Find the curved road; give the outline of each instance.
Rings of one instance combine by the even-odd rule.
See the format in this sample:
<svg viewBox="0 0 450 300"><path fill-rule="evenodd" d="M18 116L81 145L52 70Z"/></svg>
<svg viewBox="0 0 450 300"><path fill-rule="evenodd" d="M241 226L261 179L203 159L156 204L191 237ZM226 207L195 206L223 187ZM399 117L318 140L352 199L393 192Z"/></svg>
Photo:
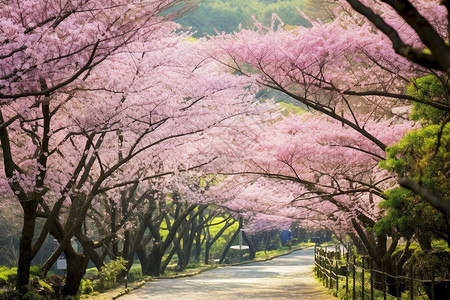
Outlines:
<svg viewBox="0 0 450 300"><path fill-rule="evenodd" d="M307 249L294 252L288 255L282 256L269 261L219 268L204 272L198 276L175 279L160 279L147 283L141 288L119 298L121 300L159 299L163 300L180 299L186 300L209 299L277 299L336 300L336 298L330 295L324 287L313 278L312 268L314 263L313 258L313 249Z"/></svg>

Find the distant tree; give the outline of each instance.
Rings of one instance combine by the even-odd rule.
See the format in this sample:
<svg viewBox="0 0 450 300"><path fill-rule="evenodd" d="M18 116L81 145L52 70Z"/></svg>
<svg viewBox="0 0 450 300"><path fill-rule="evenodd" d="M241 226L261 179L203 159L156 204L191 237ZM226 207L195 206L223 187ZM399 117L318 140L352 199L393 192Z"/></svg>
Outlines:
<svg viewBox="0 0 450 300"><path fill-rule="evenodd" d="M178 20L181 25L192 27L192 30L197 32L193 36L215 35L216 31L220 33L230 33L238 30L240 25L245 28L254 24L253 17L266 26L271 26L273 14L277 14L282 19L285 24L296 26L310 26L310 22L308 21L297 12L296 7L304 8L305 4L305 0L273 1L268 1L250 0L245 2L237 0L206 0L194 11Z"/></svg>

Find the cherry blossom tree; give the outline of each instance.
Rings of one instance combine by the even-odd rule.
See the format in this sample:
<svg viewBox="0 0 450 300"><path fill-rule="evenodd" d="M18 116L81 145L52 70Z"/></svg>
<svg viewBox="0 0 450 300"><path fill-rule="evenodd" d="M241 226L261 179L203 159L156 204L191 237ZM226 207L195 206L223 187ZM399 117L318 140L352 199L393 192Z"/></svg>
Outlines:
<svg viewBox="0 0 450 300"><path fill-rule="evenodd" d="M374 26L388 37L396 53L421 66L438 71L434 74L440 82L446 96L441 98L442 101L430 96L426 104L439 103L445 105L439 107L444 113L441 123L441 129L437 135L439 141L445 126L449 121L449 92L448 77L450 73L450 49L448 42L450 31L450 1L440 1L439 5L436 1L383 1L377 6L361 1L348 0L348 2L354 10L367 18ZM442 213L447 220L447 226L450 226L450 204L446 198L432 191L420 182L410 177L400 177L399 184L403 187L410 190L425 200L433 207ZM389 15L394 12L399 20L394 23ZM407 32L399 29L406 26ZM429 11L433 12L430 17ZM436 148L435 153L440 151Z"/></svg>
<svg viewBox="0 0 450 300"><path fill-rule="evenodd" d="M379 3L372 1L345 0L353 9L365 17L381 32L390 40L392 46L396 53L415 63L424 67L445 72L447 76L450 75L450 49L447 42L450 32L448 18L450 7L449 1L403 1L380 1ZM430 51L423 51L424 46Z"/></svg>
<svg viewBox="0 0 450 300"><path fill-rule="evenodd" d="M207 135L209 130L223 121L240 115L257 113L248 90L248 80L223 71L223 67L201 53L202 44L189 42L189 35L172 33L179 27L173 24L167 24L146 35L149 41L129 43L123 48L110 55L88 73L83 79L60 87L54 93L46 94L44 102L39 102L39 107L33 107L35 99L31 97L23 97L3 104L2 111L5 120L17 120L2 129L3 168L6 176L1 179L2 191L11 198L19 200L25 213L18 273L20 286L27 285L30 261L39 249L49 232L61 242L49 261L49 266L63 250L68 260L67 283L64 294L75 294L87 263L92 253L95 243L80 233L86 214L99 198L110 191L148 180L190 171L215 159L207 154L208 146L202 139L202 135ZM33 244L36 217L44 217L47 221ZM71 248L70 240L75 234L83 246L83 254L77 253Z"/></svg>
<svg viewBox="0 0 450 300"><path fill-rule="evenodd" d="M2 66L0 86L1 90L0 96L4 103L19 98L32 96L37 97L47 95L72 82L97 65L112 53L131 42L136 41L144 41L158 29L164 21L173 19L194 5L195 1L174 0L145 2L137 1L106 1L7 1L2 4L1 27L2 35L1 62ZM177 5L180 7L174 12L163 17L161 13ZM39 98L34 100L39 103Z"/></svg>
<svg viewBox="0 0 450 300"><path fill-rule="evenodd" d="M218 60L263 86L280 91L299 102L306 108L326 115L359 133L361 138L375 143L381 151L388 145L376 136L375 132L367 130L369 124L390 116L397 111L394 107L407 105L408 101L422 103L444 111L449 111L448 101L434 100L411 96L405 93L405 87L411 83L410 79L430 73L439 77L444 86L446 79L428 67L398 55L392 47L389 39L369 22L362 22L362 18L348 11L349 7L344 5L333 22L325 24L313 21L313 28L309 29L301 28L275 31L256 23L256 30L244 30L231 36L225 35L211 39L214 44L212 53ZM397 16L394 10L373 3L374 10L378 12L384 11L383 15L397 31L402 38L415 47L424 49L425 46L411 27L405 26L405 21ZM446 39L448 22L442 8L434 1L417 1L421 13L427 18L432 20L433 27L441 39ZM378 152L378 157L383 158L385 154ZM401 114L397 118L405 118Z"/></svg>
<svg viewBox="0 0 450 300"><path fill-rule="evenodd" d="M369 140L360 138L359 133L329 118L307 114L300 116L292 116L271 124L261 131L245 154L244 159L231 166L224 167L222 173L228 177L219 185L211 189L210 199L216 197L216 202L242 215L248 222L244 228L248 231L258 231L270 228L285 228L294 222L308 228L331 229L343 243L348 235L360 249L366 249L379 267L383 266L394 275L396 269L401 267L409 256L407 251L401 261L394 261L390 256L402 236L393 229L388 234L395 240L391 246L387 247L387 232L380 233L370 230L386 213L378 206L384 198L384 191L395 185L395 176L377 166L385 153L376 144ZM379 137L382 143L392 144L401 139L409 128L410 124L384 120L379 122L367 123L365 128Z"/></svg>
<svg viewBox="0 0 450 300"><path fill-rule="evenodd" d="M298 129L286 128L284 138L271 132L272 144L259 154L258 150L253 149L254 158L247 156L241 166L242 173L268 177L278 181L296 182L303 189L297 192L295 198L284 203L306 203L313 208L324 204L320 209L323 223L330 219L335 227L351 233L363 243L380 267L382 258L377 253L391 254L395 246L386 251L386 236L377 236L365 228L371 228L384 215L377 207L383 196L383 192L395 183L395 177L378 168L377 163L386 158L384 151L388 146L399 141L410 125L397 107L407 107L411 102L424 104L447 113L450 109L448 97L434 98L420 97L406 93L406 87L414 82L414 78L429 74L436 77L444 89L448 91L445 56L450 52L445 42L448 38L448 16L437 1L414 1L414 7L407 1L338 1L342 5L336 9L337 15L331 23L313 22L313 28L275 29L256 24L254 30L242 30L236 34L212 37L212 55L235 71L250 78L263 87L279 91L298 102L302 107L315 113L320 113L330 118L323 122L315 121L323 132L310 127L310 121L298 121L297 127L309 129L310 139L306 133L300 140L294 136ZM383 26L374 25L353 12L346 2L364 4L365 8L378 15L377 19ZM255 195L258 212L271 214L281 210L276 199L270 199L271 206ZM425 32L429 30L432 34L427 37L407 15L406 10L411 9L421 14ZM403 264L399 261L396 266L391 264L390 273ZM298 211L297 216L309 216L306 212ZM261 144L261 139L255 138L255 144ZM318 202L313 206L307 200L313 200ZM249 202L245 201L238 202L245 207ZM290 189L283 186L281 194ZM394 232L389 232L398 239L399 235ZM391 8L383 2L392 4Z"/></svg>
<svg viewBox="0 0 450 300"><path fill-rule="evenodd" d="M1 65L0 84L1 111L0 116L0 130L3 158L2 163L9 187L17 197L24 211L24 223L21 241L18 277L18 286L24 286L28 283L29 263L35 252L30 250L39 195L45 190L44 185L48 156L50 152L48 148L50 128L49 123L52 113L49 103L60 89L88 77L93 68L103 62L108 56L132 42L148 40L162 26L163 22L177 16L176 12L162 18L161 13L177 4L185 3L187 8L194 3L187 1L154 1L149 3L122 1L44 1L7 1L2 3L0 26L1 38L0 61ZM40 143L38 136L34 137L35 156L41 167L34 172L36 189L30 189L30 181L26 184L17 182L19 174L23 175L24 166L20 166L13 156L10 136L15 130L8 132L7 127L19 119L23 124L29 116L40 117L35 113L36 108L41 108L43 124Z"/></svg>

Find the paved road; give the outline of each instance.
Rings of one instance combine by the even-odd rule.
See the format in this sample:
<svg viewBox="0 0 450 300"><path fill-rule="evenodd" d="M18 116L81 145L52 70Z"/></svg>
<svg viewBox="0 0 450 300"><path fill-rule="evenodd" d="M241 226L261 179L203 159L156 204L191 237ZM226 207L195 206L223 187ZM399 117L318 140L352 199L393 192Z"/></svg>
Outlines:
<svg viewBox="0 0 450 300"><path fill-rule="evenodd" d="M179 299L187 300L214 299L277 299L334 300L338 299L328 294L325 288L313 278L313 249L305 249L268 261L214 269L193 277L174 279L162 279L150 282L143 287L119 298L119 300L162 299L166 300Z"/></svg>

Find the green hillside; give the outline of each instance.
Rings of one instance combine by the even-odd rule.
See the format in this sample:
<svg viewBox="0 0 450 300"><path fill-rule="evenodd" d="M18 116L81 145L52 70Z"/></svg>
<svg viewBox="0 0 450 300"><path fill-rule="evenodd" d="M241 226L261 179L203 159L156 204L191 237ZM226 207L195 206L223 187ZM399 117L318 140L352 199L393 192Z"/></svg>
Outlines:
<svg viewBox="0 0 450 300"><path fill-rule="evenodd" d="M307 20L300 16L296 8L305 9L306 0L248 0L244 1L240 0L205 0L198 9L176 21L185 27L192 27L192 30L196 32L195 36L200 37L206 35L213 35L217 32L224 32L229 33L238 30L240 23L244 28L253 23L252 16L265 25L270 26L272 18L272 14L275 13L282 19L285 24L296 26L305 26L309 28L310 24Z"/></svg>

